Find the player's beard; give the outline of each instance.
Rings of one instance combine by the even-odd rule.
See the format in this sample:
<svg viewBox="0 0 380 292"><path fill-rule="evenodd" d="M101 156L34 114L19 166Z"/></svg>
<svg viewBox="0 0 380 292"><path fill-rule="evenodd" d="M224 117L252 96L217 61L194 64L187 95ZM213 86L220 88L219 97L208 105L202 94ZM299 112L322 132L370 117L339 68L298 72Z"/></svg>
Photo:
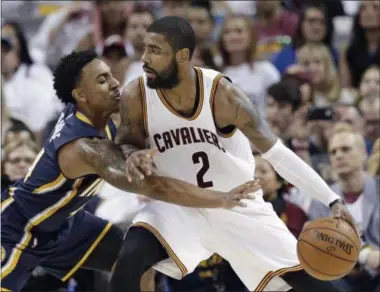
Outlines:
<svg viewBox="0 0 380 292"><path fill-rule="evenodd" d="M147 84L149 88L155 89L159 88L166 89L171 89L178 85L180 80L179 79L179 74L178 65L174 57L166 70L165 70L161 73L154 71L155 75L156 75L154 79L151 79L147 78Z"/></svg>

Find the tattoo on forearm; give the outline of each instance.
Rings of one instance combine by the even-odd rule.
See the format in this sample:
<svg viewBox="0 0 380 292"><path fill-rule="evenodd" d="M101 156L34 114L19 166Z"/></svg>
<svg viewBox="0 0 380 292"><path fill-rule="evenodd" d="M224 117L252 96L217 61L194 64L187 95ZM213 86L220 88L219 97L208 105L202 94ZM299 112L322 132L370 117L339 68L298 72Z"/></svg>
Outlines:
<svg viewBox="0 0 380 292"><path fill-rule="evenodd" d="M198 207L206 207L211 208L216 207L220 207L220 201L219 199L222 194L218 192L199 188L196 186L182 181L166 177L152 176L148 176L143 180L133 180L130 184L125 174L125 162L122 151L112 141L104 139L87 139L82 142L80 147L81 155L88 164L91 165L95 173L112 185L122 190L147 196L156 199L185 206Z"/></svg>

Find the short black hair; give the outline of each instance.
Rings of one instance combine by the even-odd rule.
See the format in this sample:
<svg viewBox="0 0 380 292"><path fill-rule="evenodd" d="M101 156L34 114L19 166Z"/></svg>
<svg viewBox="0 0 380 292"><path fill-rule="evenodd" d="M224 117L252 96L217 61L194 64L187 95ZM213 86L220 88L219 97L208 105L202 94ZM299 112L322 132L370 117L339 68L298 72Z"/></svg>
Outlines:
<svg viewBox="0 0 380 292"><path fill-rule="evenodd" d="M214 18L212 13L212 9L210 1L206 0L192 0L190 4L190 7L195 8L204 9L206 10L209 17L212 22L214 22Z"/></svg>
<svg viewBox="0 0 380 292"><path fill-rule="evenodd" d="M274 84L268 88L268 95L270 95L277 102L282 105L288 104L291 105L293 111L296 111L301 105L302 101L301 92L299 88L296 83L292 82L290 82L287 80L283 80L279 82Z"/></svg>
<svg viewBox="0 0 380 292"><path fill-rule="evenodd" d="M196 42L195 38L195 34L190 24L184 19L180 17L174 16L168 16L159 19L155 21L148 27L147 32L161 34L165 36L169 42L172 47L174 52L185 48L189 49L190 55L190 59L192 58L194 51Z"/></svg>
<svg viewBox="0 0 380 292"><path fill-rule="evenodd" d="M72 95L72 91L75 87L80 79L82 70L86 65L98 57L94 51L85 51L77 52L73 51L73 52L65 56L61 59L54 72L54 81L53 85L55 90L58 97L62 102L66 104L70 103L75 104L76 102Z"/></svg>

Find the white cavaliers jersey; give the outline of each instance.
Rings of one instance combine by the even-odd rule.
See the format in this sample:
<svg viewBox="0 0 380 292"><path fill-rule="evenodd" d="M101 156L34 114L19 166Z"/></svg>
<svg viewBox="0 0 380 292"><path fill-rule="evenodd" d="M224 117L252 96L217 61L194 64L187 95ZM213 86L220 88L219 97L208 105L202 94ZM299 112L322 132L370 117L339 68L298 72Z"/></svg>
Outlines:
<svg viewBox="0 0 380 292"><path fill-rule="evenodd" d="M231 138L221 138L218 133L213 118L212 105L217 83L223 75L216 71L208 69L195 68L198 77L199 91L199 101L193 116L188 118L180 115L166 102L162 92L158 89L151 89L147 86L145 73L140 79L140 84L143 96L144 122L150 146L157 148L159 152L155 160L160 175L174 178L191 183L203 188L209 188L221 191L228 191L248 181L253 179L254 173L253 157L250 158L249 142L240 131L236 131Z"/></svg>

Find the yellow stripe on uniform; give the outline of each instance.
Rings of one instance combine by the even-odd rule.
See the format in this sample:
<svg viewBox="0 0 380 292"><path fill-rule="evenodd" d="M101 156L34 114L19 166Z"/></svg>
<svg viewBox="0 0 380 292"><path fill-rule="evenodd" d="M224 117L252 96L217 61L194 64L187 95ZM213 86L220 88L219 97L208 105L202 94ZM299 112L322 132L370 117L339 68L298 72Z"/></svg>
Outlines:
<svg viewBox="0 0 380 292"><path fill-rule="evenodd" d="M107 137L110 139L108 140L113 140L112 134L108 124L107 124L105 129Z"/></svg>
<svg viewBox="0 0 380 292"><path fill-rule="evenodd" d="M99 190L98 186L102 181L102 179L100 178L98 178L91 184L82 192L78 195L81 197L90 196L92 194L93 194Z"/></svg>
<svg viewBox="0 0 380 292"><path fill-rule="evenodd" d="M16 187L9 187L9 195L10 197L2 202L1 205L1 212L2 212L11 205L14 201L14 200L13 196L16 189Z"/></svg>
<svg viewBox="0 0 380 292"><path fill-rule="evenodd" d="M1 292L12 292L12 290L5 288L1 287Z"/></svg>
<svg viewBox="0 0 380 292"><path fill-rule="evenodd" d="M32 237L30 232L33 227L38 225L56 213L60 209L69 203L75 196L84 178L80 178L75 182L72 190L68 192L64 197L55 204L46 209L42 212L33 217L28 223L25 228L23 237L21 240L12 251L11 255L6 265L2 266L1 279L2 279L9 275L13 271L17 264L24 248L28 246Z"/></svg>
<svg viewBox="0 0 380 292"><path fill-rule="evenodd" d="M160 242L163 247L164 247L168 254L179 268L181 272L183 277L188 273L187 269L186 267L175 253L167 242L164 238L159 232L159 231L149 224L148 224L144 222L138 222L131 225L133 226L137 226L145 228L151 232Z"/></svg>
<svg viewBox="0 0 380 292"><path fill-rule="evenodd" d="M91 254L95 248L96 248L99 243L104 237L112 226L112 223L108 223L96 240L93 243L85 254L79 262L62 278L63 283L64 282L68 280L83 264Z"/></svg>
<svg viewBox="0 0 380 292"><path fill-rule="evenodd" d="M63 185L67 180L61 172L60 175L53 181L49 183L43 185L39 187L32 192L35 194L42 194L48 192L53 191L57 189Z"/></svg>
<svg viewBox="0 0 380 292"><path fill-rule="evenodd" d="M90 120L90 119L85 116L85 115L78 111L75 114L77 118L83 122L88 124L92 126L94 126Z"/></svg>
<svg viewBox="0 0 380 292"><path fill-rule="evenodd" d="M1 212L2 212L14 202L14 198L12 197L10 197L2 202L1 203Z"/></svg>
<svg viewBox="0 0 380 292"><path fill-rule="evenodd" d="M302 266L301 265L297 265L293 267L283 268L278 270L274 272L272 271L268 272L266 275L259 284L254 291L262 292L264 289L271 280L276 276L281 276L289 272L294 272L298 271L303 270Z"/></svg>

